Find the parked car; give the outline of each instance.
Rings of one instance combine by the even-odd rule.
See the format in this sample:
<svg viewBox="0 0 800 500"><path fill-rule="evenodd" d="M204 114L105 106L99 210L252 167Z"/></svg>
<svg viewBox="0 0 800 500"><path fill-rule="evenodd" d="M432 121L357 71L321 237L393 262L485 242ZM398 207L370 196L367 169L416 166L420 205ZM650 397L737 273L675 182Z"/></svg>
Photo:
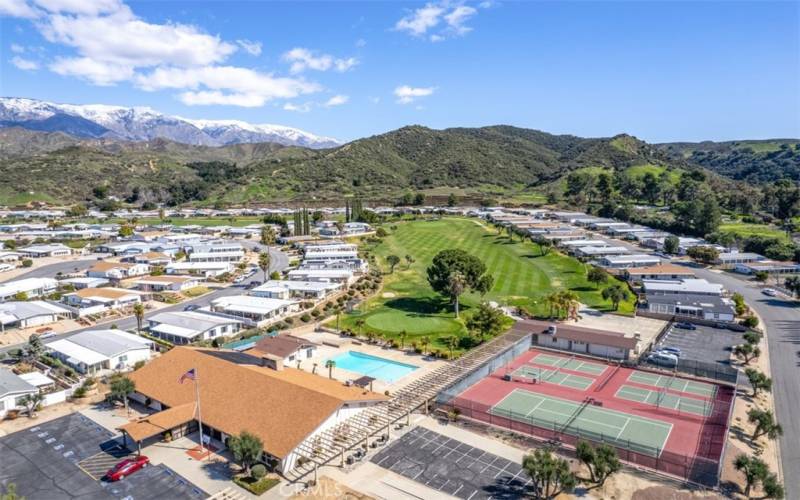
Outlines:
<svg viewBox="0 0 800 500"><path fill-rule="evenodd" d="M39 335L39 340L43 340L55 337L57 336L57 333L51 330L50 330Z"/></svg>
<svg viewBox="0 0 800 500"><path fill-rule="evenodd" d="M682 353L680 349L675 347L661 346L655 351L661 353L673 355L679 358L680 358Z"/></svg>
<svg viewBox="0 0 800 500"><path fill-rule="evenodd" d="M201 307L197 304L187 304L183 309L183 311L194 311L200 308Z"/></svg>
<svg viewBox="0 0 800 500"><path fill-rule="evenodd" d="M244 275L243 275L236 277L233 281L233 283L241 283L248 277Z"/></svg>
<svg viewBox="0 0 800 500"><path fill-rule="evenodd" d="M668 367L676 367L678 363L678 359L675 355L659 352L655 352L647 356L647 361L656 364Z"/></svg>
<svg viewBox="0 0 800 500"><path fill-rule="evenodd" d="M774 297L777 296L777 291L773 289L769 288L766 288L762 290L762 293L768 296Z"/></svg>
<svg viewBox="0 0 800 500"><path fill-rule="evenodd" d="M689 322L679 322L674 325L677 328L689 330L696 330L697 328L695 325Z"/></svg>
<svg viewBox="0 0 800 500"><path fill-rule="evenodd" d="M150 462L147 456L140 455L138 456L126 459L118 463L108 471L104 477L106 481L112 482L121 480L139 470L147 466Z"/></svg>

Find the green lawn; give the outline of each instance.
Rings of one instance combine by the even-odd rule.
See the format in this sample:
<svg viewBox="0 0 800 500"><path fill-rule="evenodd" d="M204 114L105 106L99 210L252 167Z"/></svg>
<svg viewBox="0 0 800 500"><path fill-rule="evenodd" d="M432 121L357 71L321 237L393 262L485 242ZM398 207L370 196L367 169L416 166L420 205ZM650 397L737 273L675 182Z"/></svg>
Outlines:
<svg viewBox="0 0 800 500"><path fill-rule="evenodd" d="M495 285L485 299L508 305L523 306L537 315L545 315L547 311L542 299L551 292L564 289L575 291L583 303L608 311L612 305L600 297L600 292L587 282L583 265L578 261L553 251L542 257L537 246L529 241L509 243L506 236L498 236L497 231L473 219L447 218L441 220L399 222L389 236L372 249L382 268L388 272L385 256L394 254L402 259L409 254L416 261L407 269L404 259L395 269L394 273L386 276L383 289L378 295L362 304L358 310L341 318L342 326L355 329L355 321L360 318L365 319L365 328L382 333L391 338L401 331L407 331L409 343L416 337L430 336L436 345L443 347L436 339L466 332L463 323L455 319L450 305L429 288L425 272L435 254L444 249L461 248L481 259L495 279ZM466 314L482 300L475 293L462 296L462 311ZM632 314L633 302L627 302L620 305L620 313Z"/></svg>
<svg viewBox="0 0 800 500"><path fill-rule="evenodd" d="M785 232L774 227L762 224L736 223L728 223L720 225L718 232L723 233L728 233L738 235L742 238L746 238L749 236L756 235L772 237L776 237L782 240L788 241L788 238Z"/></svg>

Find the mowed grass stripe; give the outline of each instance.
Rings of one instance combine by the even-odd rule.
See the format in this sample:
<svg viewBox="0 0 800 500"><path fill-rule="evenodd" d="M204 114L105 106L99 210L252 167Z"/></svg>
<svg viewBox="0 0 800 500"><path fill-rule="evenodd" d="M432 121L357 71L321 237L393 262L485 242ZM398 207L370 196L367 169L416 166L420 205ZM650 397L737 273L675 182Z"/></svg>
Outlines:
<svg viewBox="0 0 800 500"><path fill-rule="evenodd" d="M366 321L365 329L374 331L393 339L403 330L408 332L407 344L424 336L430 337L434 347L445 348L444 338L467 333L462 320L456 320L449 302L433 292L428 285L426 270L437 253L444 249L461 248L482 260L495 281L493 289L483 298L473 293L467 293L460 298L465 317L482 300L491 300L506 305L523 307L533 314L541 316L548 314L542 300L547 294L564 289L573 289L583 303L601 310L610 310L610 303L602 299L599 290L588 284L583 266L575 260L554 251L542 257L538 247L529 241L521 242L517 236L512 244L506 235L502 236L471 219L446 218L435 221L412 221L396 222L396 228L378 244L367 245L368 249L375 255L382 269L388 273L387 255L396 255L402 259L392 275L386 274L381 292L361 305L357 314L349 314L342 317L343 327L352 329L358 316ZM632 312L632 302L621 304L621 312ZM403 258L410 254L415 261L409 268Z"/></svg>

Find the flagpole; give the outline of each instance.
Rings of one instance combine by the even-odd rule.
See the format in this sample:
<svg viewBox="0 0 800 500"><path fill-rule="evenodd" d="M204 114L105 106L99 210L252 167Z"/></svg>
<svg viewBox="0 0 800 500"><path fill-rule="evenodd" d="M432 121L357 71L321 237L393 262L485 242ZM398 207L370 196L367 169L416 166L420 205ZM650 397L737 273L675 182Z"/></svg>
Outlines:
<svg viewBox="0 0 800 500"><path fill-rule="evenodd" d="M196 401L198 421L200 437L200 446L201 460L203 459L203 455L205 451L204 447L203 436L203 431L201 413L200 401L199 380L199 376L198 371L195 367L194 372L194 381L196 392Z"/></svg>

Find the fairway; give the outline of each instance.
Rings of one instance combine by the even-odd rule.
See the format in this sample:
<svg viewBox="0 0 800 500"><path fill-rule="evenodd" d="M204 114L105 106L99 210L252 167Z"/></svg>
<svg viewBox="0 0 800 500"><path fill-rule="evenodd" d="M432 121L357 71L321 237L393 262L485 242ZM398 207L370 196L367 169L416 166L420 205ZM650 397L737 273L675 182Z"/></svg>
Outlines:
<svg viewBox="0 0 800 500"><path fill-rule="evenodd" d="M542 369L535 367L524 365L515 370L512 374L512 377L516 377L535 380L539 383L546 383L559 385L583 391L587 389L594 383L594 379L577 375L561 372L554 370Z"/></svg>
<svg viewBox="0 0 800 500"><path fill-rule="evenodd" d="M580 372L595 376L601 375L607 369L606 365L559 356L544 354L538 354L529 361L537 364L562 368L572 371Z"/></svg>
<svg viewBox="0 0 800 500"><path fill-rule="evenodd" d="M362 330L371 330L390 338L396 338L400 332L405 331L407 344L428 336L432 347L446 349L445 338L466 333L463 320L480 301L494 301L506 305L523 307L535 315L546 316L549 311L543 300L547 294L565 289L575 291L582 303L601 310L611 310L611 303L602 299L600 291L587 281L585 267L576 260L553 251L543 257L538 246L529 241L521 242L517 235L511 243L506 235L499 236L497 230L478 220L453 217L434 220L403 221L383 226L390 234L376 244L366 244L362 248L374 255L386 274L381 292L360 305L356 311L342 316L342 326L357 331L356 320L364 320ZM426 278L426 269L439 251L456 248L462 249L482 260L495 281L492 290L483 297L473 293L464 294L461 298L462 320L455 319L452 304L431 290ZM391 274L386 259L390 255L395 255L402 259ZM633 304L629 301L620 304L620 313L632 313ZM414 260L410 263L405 260L406 255Z"/></svg>
<svg viewBox="0 0 800 500"><path fill-rule="evenodd" d="M710 415L713 403L711 401L678 396L664 391L655 391L626 385L622 385L614 396L618 398L643 403L684 413L688 413L704 417Z"/></svg>
<svg viewBox="0 0 800 500"><path fill-rule="evenodd" d="M714 385L702 382L687 380L674 377L647 372L638 371L630 374L627 381L653 386L659 388L667 388L674 391L697 395L707 398L713 398L716 393L716 388Z"/></svg>
<svg viewBox="0 0 800 500"><path fill-rule="evenodd" d="M490 409L490 413L547 429L554 429L572 435L610 443L614 445L654 457L659 457L672 429L672 424L572 401L515 389Z"/></svg>

